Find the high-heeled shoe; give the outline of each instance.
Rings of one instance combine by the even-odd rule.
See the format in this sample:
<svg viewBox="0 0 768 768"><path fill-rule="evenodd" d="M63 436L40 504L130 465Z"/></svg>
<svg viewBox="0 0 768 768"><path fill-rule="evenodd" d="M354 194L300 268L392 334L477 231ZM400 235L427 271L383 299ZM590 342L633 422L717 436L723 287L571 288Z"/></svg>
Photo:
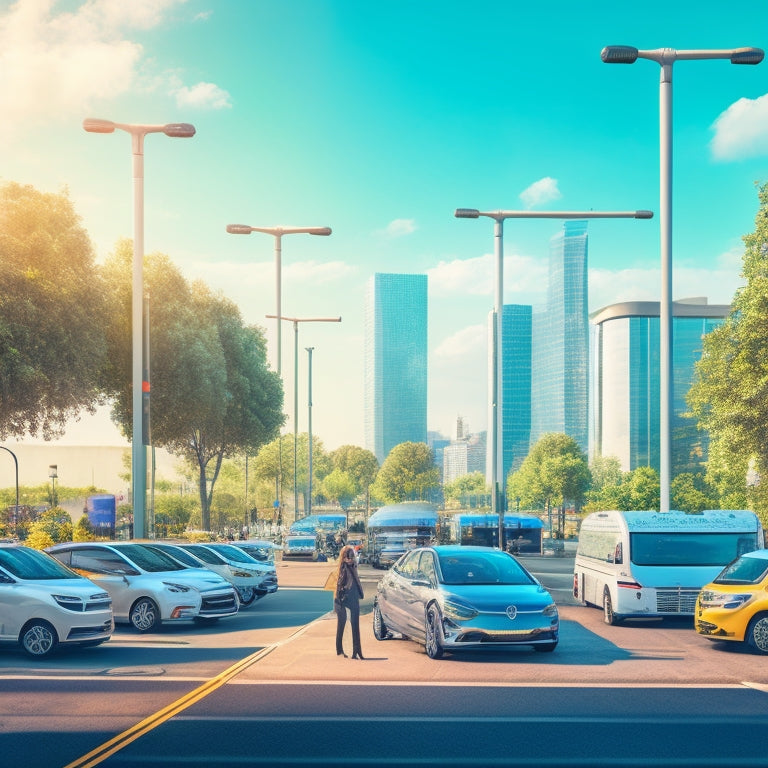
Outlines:
<svg viewBox="0 0 768 768"><path fill-rule="evenodd" d="M357 650L353 652L352 657L354 659L364 660L364 658L361 651Z"/></svg>
<svg viewBox="0 0 768 768"><path fill-rule="evenodd" d="M342 650L343 651L337 651L337 656L342 656L345 658L347 658L347 654Z"/></svg>

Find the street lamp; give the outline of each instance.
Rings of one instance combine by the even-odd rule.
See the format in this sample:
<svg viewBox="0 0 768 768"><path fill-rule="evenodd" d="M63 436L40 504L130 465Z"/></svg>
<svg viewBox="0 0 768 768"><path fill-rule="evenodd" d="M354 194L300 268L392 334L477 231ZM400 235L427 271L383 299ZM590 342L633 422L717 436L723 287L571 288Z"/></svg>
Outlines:
<svg viewBox="0 0 768 768"><path fill-rule="evenodd" d="M279 319L292 322L294 327L294 479L293 483L294 489L294 520L297 520L298 510L297 464L297 445L298 423L298 324L304 322L341 322L341 317L335 318L293 318L285 317L279 318L274 315L265 315L270 319Z"/></svg>
<svg viewBox="0 0 768 768"><path fill-rule="evenodd" d="M477 219L482 216L494 219L495 266L494 287L494 304L490 337L491 356L489 376L491 387L489 402L489 423L491 431L490 464L492 514L498 515L498 541L500 549L504 549L504 489L498 481L503 480L502 419L502 372L500 362L500 351L502 347L503 277L503 221L510 218L551 219L617 218L651 219L654 212L646 210L610 212L586 211L517 211L509 210L483 211L467 208L460 208L455 211L455 218Z"/></svg>
<svg viewBox="0 0 768 768"><path fill-rule="evenodd" d="M231 224L226 226L226 231L231 234L243 234L247 235L256 232L272 235L275 241L276 287L276 318L282 318L281 301L281 240L283 235L301 233L322 236L329 236L332 232L331 227L285 227L281 226L273 227L254 227L247 225ZM281 322L277 320L277 374L281 376Z"/></svg>
<svg viewBox="0 0 768 768"><path fill-rule="evenodd" d="M49 465L49 478L51 479L52 487L51 497L52 507L57 507L56 491L55 486L57 477L58 477L56 464L51 464L53 465Z"/></svg>
<svg viewBox="0 0 768 768"><path fill-rule="evenodd" d="M0 449L7 451L12 457L15 465L15 484L16 496L15 521L16 522L18 518L19 510L19 484L18 461L16 454L8 448L4 446L0 446Z"/></svg>
<svg viewBox="0 0 768 768"><path fill-rule="evenodd" d="M629 46L607 46L601 50L601 60L606 63L632 64L639 58L655 61L661 66L660 89L660 203L659 209L661 272L660 327L660 511L665 512L670 508L672 388L672 64L678 60L728 59L734 64L758 64L763 60L764 52L758 48L682 50L663 48L652 50L642 50Z"/></svg>
<svg viewBox="0 0 768 768"><path fill-rule="evenodd" d="M307 515L311 514L312 492L312 477L313 467L312 460L313 456L312 443L312 355L314 347L305 348L308 353L308 487L307 510Z"/></svg>
<svg viewBox="0 0 768 768"><path fill-rule="evenodd" d="M144 137L150 133L162 133L173 138L189 138L195 135L195 127L187 123L173 123L162 125L123 124L106 120L89 118L83 121L83 127L86 131L96 133L113 133L116 128L131 134L133 161L133 205L134 215L132 293L132 488L134 523L134 535L137 539L146 537L146 452L144 448L143 408L144 390L149 394L149 381L144 382L142 361L143 339L143 269L144 247L144 167L143 147Z"/></svg>

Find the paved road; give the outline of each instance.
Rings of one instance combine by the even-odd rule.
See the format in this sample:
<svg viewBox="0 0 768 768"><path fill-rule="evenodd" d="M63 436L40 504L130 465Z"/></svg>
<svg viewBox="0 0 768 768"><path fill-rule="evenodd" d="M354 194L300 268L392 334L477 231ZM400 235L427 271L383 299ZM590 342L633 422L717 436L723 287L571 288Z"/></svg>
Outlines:
<svg viewBox="0 0 768 768"><path fill-rule="evenodd" d="M0 655L0 752L7 764L27 768L170 765L236 766L241 765L572 765L766 765L761 737L768 723L768 670L760 658L732 649L720 649L694 633L689 621L645 621L613 627L603 624L601 611L561 603L562 633L558 650L545 656L523 648L511 653L473 653L432 661L415 642L374 640L368 617L363 616L365 662L335 657L330 594L320 589L330 565L290 563L279 567L281 590L216 628L175 627L153 637L120 630L111 642L91 653L65 653L45 665L32 665L14 652ZM543 558L533 567L546 586L566 590L572 561ZM381 572L362 569L368 606Z"/></svg>

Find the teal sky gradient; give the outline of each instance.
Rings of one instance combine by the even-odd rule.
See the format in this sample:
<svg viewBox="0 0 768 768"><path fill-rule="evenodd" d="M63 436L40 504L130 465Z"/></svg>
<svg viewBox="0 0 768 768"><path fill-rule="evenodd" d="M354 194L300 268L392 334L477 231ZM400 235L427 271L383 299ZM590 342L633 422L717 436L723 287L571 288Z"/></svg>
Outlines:
<svg viewBox="0 0 768 768"><path fill-rule="evenodd" d="M190 279L201 278L239 304L246 321L266 326L274 360L275 279L272 237L227 235L226 224L331 226L331 238L292 236L283 238L283 315L295 317L342 317L342 324L307 323L300 326L299 429L306 432L306 346L313 346L313 430L330 450L344 443L363 444L363 307L365 283L374 272L418 272L429 274L429 428L450 435L460 414L475 432L486 428L486 322L492 303L493 222L454 219L455 208L557 210L654 210L653 221L594 221L589 224L590 309L619 301L659 299L659 65L645 60L626 66L602 64L599 51L608 44L694 49L768 46L768 3L748 0L729 7L713 0L647 6L603 0L584 4L555 0L547 3L313 0L138 0L128 3L20 0L0 3L1 177L55 192L66 186L102 259L120 238L133 236L130 140L126 134L94 135L82 131L85 116L127 123L191 122L198 132L190 141L149 135L145 147L145 250L166 252ZM752 230L757 206L755 183L768 182L768 64L735 67L724 61L676 62L673 92L674 178L673 215L674 297L707 296L712 303L728 303L740 282L741 237ZM561 228L559 222L519 220L505 224L505 302L539 303L545 294L549 239ZM289 430L293 428L293 328L283 324L283 356Z"/></svg>

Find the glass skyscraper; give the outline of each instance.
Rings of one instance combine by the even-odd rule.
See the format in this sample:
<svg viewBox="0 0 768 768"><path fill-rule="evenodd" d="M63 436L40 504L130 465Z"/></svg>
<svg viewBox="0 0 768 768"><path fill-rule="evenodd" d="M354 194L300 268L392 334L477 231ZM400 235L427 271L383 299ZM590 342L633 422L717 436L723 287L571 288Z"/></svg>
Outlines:
<svg viewBox="0 0 768 768"><path fill-rule="evenodd" d="M592 315L592 358L594 365L591 399L595 410L590 455L617 456L623 471L630 471L640 466L650 466L659 471L660 415L660 334L658 302L625 302L603 308ZM699 431L694 420L683 416L688 410L685 398L693 380L695 363L701 358L703 336L722 323L730 311L730 305L708 305L705 298L673 302L671 453L672 474L695 471L706 461L708 449L707 434Z"/></svg>
<svg viewBox="0 0 768 768"><path fill-rule="evenodd" d="M364 418L366 448L374 453L381 464L394 446L404 442L427 442L427 275L375 273L368 283L365 310L365 354Z"/></svg>
<svg viewBox="0 0 768 768"><path fill-rule="evenodd" d="M529 452L531 425L531 387L532 365L531 349L532 339L532 307L527 305L508 304L503 306L502 315L502 347L501 351L502 367L502 448L503 475L502 479L506 488L506 479L510 473L517 470ZM486 466L491 467L489 459Z"/></svg>
<svg viewBox="0 0 768 768"><path fill-rule="evenodd" d="M588 446L588 387L589 331L587 275L587 221L564 221L563 230L550 240L549 276L546 308L533 314L533 362L530 445L534 445L543 434L551 432L564 433L573 438L586 453Z"/></svg>

